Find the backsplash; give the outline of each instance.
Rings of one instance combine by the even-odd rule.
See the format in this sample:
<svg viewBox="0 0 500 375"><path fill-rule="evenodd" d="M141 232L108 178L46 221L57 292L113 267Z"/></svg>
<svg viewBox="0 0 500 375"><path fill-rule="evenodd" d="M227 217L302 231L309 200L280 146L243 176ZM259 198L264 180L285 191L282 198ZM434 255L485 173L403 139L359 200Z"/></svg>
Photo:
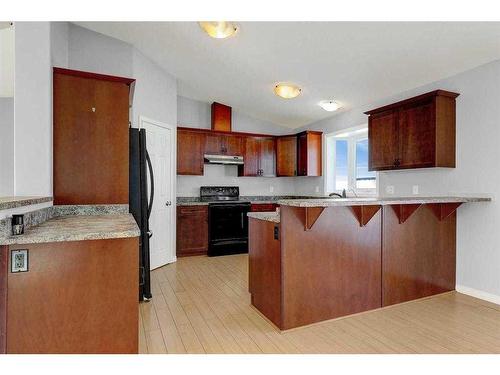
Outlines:
<svg viewBox="0 0 500 375"><path fill-rule="evenodd" d="M254 196L267 195L295 195L295 183L296 177L238 177L238 173L237 166L227 165L212 165L206 164L204 170L204 176L177 176L177 190L176 195L183 197L194 197L199 196L199 192L200 186L239 186L240 190L240 195Z"/></svg>

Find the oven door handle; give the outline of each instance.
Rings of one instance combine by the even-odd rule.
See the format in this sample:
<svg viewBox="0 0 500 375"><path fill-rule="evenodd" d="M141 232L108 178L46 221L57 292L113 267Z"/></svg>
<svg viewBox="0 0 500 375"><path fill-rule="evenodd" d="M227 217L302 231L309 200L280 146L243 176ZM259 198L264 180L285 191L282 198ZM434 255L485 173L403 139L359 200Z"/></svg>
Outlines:
<svg viewBox="0 0 500 375"><path fill-rule="evenodd" d="M241 228L244 229L244 212L241 212Z"/></svg>

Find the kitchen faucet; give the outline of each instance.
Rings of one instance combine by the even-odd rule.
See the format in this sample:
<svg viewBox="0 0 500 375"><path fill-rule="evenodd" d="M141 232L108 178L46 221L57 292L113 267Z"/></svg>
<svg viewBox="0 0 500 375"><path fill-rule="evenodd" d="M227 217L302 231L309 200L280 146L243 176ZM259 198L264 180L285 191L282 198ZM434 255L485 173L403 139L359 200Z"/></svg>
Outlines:
<svg viewBox="0 0 500 375"><path fill-rule="evenodd" d="M330 193L329 196L331 197L336 196L340 198L345 198L347 197L346 190L347 189L343 189L342 194L334 193Z"/></svg>

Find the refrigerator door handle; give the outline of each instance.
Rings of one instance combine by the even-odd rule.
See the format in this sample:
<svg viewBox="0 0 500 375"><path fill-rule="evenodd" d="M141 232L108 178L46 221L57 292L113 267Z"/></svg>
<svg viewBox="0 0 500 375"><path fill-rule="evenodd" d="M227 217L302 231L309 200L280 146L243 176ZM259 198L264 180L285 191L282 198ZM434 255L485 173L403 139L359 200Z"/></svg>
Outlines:
<svg viewBox="0 0 500 375"><path fill-rule="evenodd" d="M152 163L148 152L146 149L146 160L148 165L150 180L151 192L149 201L148 206L148 216L147 214L148 219L150 218L154 197L154 176L153 172Z"/></svg>

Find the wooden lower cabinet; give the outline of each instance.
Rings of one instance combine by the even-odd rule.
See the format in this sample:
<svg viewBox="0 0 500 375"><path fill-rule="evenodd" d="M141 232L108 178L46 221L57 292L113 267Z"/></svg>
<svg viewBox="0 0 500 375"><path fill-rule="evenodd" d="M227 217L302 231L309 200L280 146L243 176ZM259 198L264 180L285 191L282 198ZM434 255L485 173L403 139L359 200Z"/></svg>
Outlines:
<svg viewBox="0 0 500 375"><path fill-rule="evenodd" d="M251 303L278 327L282 327L281 318L281 252L279 239L274 237L275 228L279 231L279 225L271 222L249 218L249 291L251 294Z"/></svg>
<svg viewBox="0 0 500 375"><path fill-rule="evenodd" d="M1 254L2 280L0 287L0 350L9 353L138 353L138 238L113 239L7 246L0 247ZM28 272L11 273L9 255L13 249L27 249L29 256L29 268Z"/></svg>
<svg viewBox="0 0 500 375"><path fill-rule="evenodd" d="M320 207L310 208L281 206L281 220L279 224L253 218L249 219L249 288L252 304L279 328L285 330L318 322L455 290L456 244L456 203L446 204L439 207L435 204L385 206L381 209L367 211L365 217L358 207Z"/></svg>
<svg viewBox="0 0 500 375"><path fill-rule="evenodd" d="M197 255L206 255L208 250L208 205L197 205L195 206L177 206L177 257Z"/></svg>
<svg viewBox="0 0 500 375"><path fill-rule="evenodd" d="M453 290L455 289L456 255L456 216L455 212L443 220L439 220L428 205L421 205L405 222L400 224L395 210L390 206L383 206L383 236L384 240L383 253L382 305L386 306L429 296Z"/></svg>

